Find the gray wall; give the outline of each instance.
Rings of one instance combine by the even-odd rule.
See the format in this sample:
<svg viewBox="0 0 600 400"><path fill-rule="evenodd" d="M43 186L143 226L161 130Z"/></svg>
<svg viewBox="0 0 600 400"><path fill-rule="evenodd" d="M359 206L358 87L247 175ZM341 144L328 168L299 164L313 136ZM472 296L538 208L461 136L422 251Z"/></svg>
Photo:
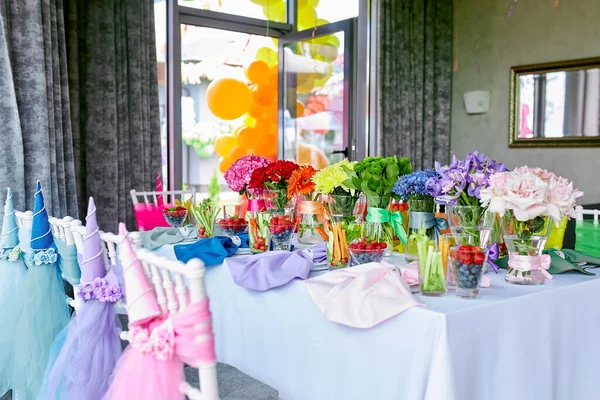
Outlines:
<svg viewBox="0 0 600 400"><path fill-rule="evenodd" d="M553 2L548 0L517 1L511 18L506 15L511 1L487 0L460 0L454 22L459 27L459 41L455 45L459 61L459 69L453 77L451 148L459 157L477 149L497 160L505 162L510 168L519 165L540 166L573 180L576 186L586 193L581 202L587 204L600 202L600 148L543 149L508 149L508 136L509 71L511 66L600 56L600 0L560 1L560 8L552 8ZM470 116L466 114L462 97L464 92L479 89L492 91L489 113ZM477 36L479 43L479 74L475 69Z"/></svg>

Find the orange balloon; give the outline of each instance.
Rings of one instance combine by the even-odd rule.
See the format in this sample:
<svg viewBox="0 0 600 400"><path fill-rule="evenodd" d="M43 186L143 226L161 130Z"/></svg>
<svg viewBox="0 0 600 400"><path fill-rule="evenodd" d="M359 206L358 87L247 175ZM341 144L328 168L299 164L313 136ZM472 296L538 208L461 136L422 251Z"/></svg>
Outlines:
<svg viewBox="0 0 600 400"><path fill-rule="evenodd" d="M269 85L274 87L278 87L278 76L279 72L277 63L269 68L269 76L268 83Z"/></svg>
<svg viewBox="0 0 600 400"><path fill-rule="evenodd" d="M296 117L300 117L303 116L305 107L303 103L299 100L297 100L296 103Z"/></svg>
<svg viewBox="0 0 600 400"><path fill-rule="evenodd" d="M237 161L237 160L247 154L247 150L243 148L240 146L236 146L230 151L229 155L229 159L233 162Z"/></svg>
<svg viewBox="0 0 600 400"><path fill-rule="evenodd" d="M218 137L215 141L214 146L215 152L222 157L227 157L229 154L232 148L236 146L237 142L234 136L230 135L223 135Z"/></svg>
<svg viewBox="0 0 600 400"><path fill-rule="evenodd" d="M219 170L221 173L225 173L227 169L231 166L232 162L227 158L221 158L218 165L219 169Z"/></svg>
<svg viewBox="0 0 600 400"><path fill-rule="evenodd" d="M263 61L258 60L250 63L245 69L245 75L252 83L259 84L268 84L269 80L269 67L267 63Z"/></svg>
<svg viewBox="0 0 600 400"><path fill-rule="evenodd" d="M260 105L253 102L250 107L248 113L250 116L256 119L262 118L266 111L266 108Z"/></svg>
<svg viewBox="0 0 600 400"><path fill-rule="evenodd" d="M277 123L278 115L278 104L276 100L275 100L266 107L265 115L265 119L266 118L276 124Z"/></svg>
<svg viewBox="0 0 600 400"><path fill-rule="evenodd" d="M239 147L248 150L254 149L258 147L259 141L259 134L256 128L246 127L240 131L237 138Z"/></svg>
<svg viewBox="0 0 600 400"><path fill-rule="evenodd" d="M237 127L233 132L233 136L234 138L237 137L238 134L240 130L242 130L245 126L243 125L241 125Z"/></svg>
<svg viewBox="0 0 600 400"><path fill-rule="evenodd" d="M297 148L297 163L300 165L312 165L316 170L322 169L329 165L329 162L326 157L322 150L315 146L308 144L298 143Z"/></svg>
<svg viewBox="0 0 600 400"><path fill-rule="evenodd" d="M250 106L252 97L248 86L242 82L232 78L220 78L211 82L206 91L206 100L209 108L214 115L219 118L225 120L232 120L240 117L247 112Z"/></svg>
<svg viewBox="0 0 600 400"><path fill-rule="evenodd" d="M272 122L267 119L261 118L262 119L257 119L255 128L258 135L262 136L267 135L272 132L273 132L273 122Z"/></svg>
<svg viewBox="0 0 600 400"><path fill-rule="evenodd" d="M265 106L269 105L272 101L276 99L277 95L276 91L274 90L272 86L266 85L256 85L252 92L252 97L255 103L259 105Z"/></svg>

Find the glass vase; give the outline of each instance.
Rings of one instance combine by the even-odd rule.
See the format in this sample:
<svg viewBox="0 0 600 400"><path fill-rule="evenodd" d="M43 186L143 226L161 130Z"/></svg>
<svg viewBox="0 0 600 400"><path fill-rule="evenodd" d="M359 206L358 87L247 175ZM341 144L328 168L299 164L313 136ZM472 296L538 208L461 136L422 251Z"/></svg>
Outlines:
<svg viewBox="0 0 600 400"><path fill-rule="evenodd" d="M323 206L320 202L315 200L315 196L311 194L304 196L299 196L298 201L298 242L303 244L312 245L322 243L325 239L326 234L324 228L324 211Z"/></svg>
<svg viewBox="0 0 600 400"><path fill-rule="evenodd" d="M391 199L389 208L391 213L398 212L402 213L403 219L403 227L405 232L409 231L408 230L408 223L409 219L408 214L408 204L407 202ZM393 243L394 249L400 253L405 253L406 249L406 243L402 243L395 232L393 232Z"/></svg>
<svg viewBox="0 0 600 400"><path fill-rule="evenodd" d="M496 214L490 212L485 208L480 206L448 205L446 211L451 232L456 236L468 239L467 244L471 244L483 247L485 247L489 244L496 220Z"/></svg>
<svg viewBox="0 0 600 400"><path fill-rule="evenodd" d="M449 256L449 267L451 267L454 279L454 285L457 297L468 299L476 299L480 297L480 289L483 277L484 270L488 255L488 250L476 245L463 244L450 248Z"/></svg>
<svg viewBox="0 0 600 400"><path fill-rule="evenodd" d="M524 285L539 285L544 283L545 279L544 272L540 267L542 254L550 229L551 220L549 216L539 216L527 221L518 221L510 209L500 218L503 235L509 254L509 263L505 277L505 280L510 283ZM526 267L519 266L526 264Z"/></svg>
<svg viewBox="0 0 600 400"><path fill-rule="evenodd" d="M408 236L406 247L405 256L407 261L415 261L418 257L418 251L417 244L415 240L415 236L421 229L425 229L425 234L431 239L435 241L436 235L435 225L433 227L430 221L435 218L433 213L435 206L433 198L428 198L424 199L408 199L409 208L409 212L407 236Z"/></svg>
<svg viewBox="0 0 600 400"><path fill-rule="evenodd" d="M328 237L327 244L327 257L330 270L347 267L350 262L350 257L348 249L350 243L362 236L362 225L361 218L354 213L359 196L348 194L333 194L328 196L324 204L325 209L329 222L326 227Z"/></svg>
<svg viewBox="0 0 600 400"><path fill-rule="evenodd" d="M253 253L262 253L269 250L270 242L270 219L271 217L270 213L262 211L254 212L249 211L246 215L249 227L248 232L248 236L250 251Z"/></svg>
<svg viewBox="0 0 600 400"><path fill-rule="evenodd" d="M269 228L271 239L273 245L272 250L280 250L289 251L291 247L291 242L296 226L294 218L285 213L271 213L270 215Z"/></svg>
<svg viewBox="0 0 600 400"><path fill-rule="evenodd" d="M544 248L547 249L553 248L559 250L561 250L563 246L564 237L568 221L568 217L564 217L560 223L558 227L553 223L551 223L550 233Z"/></svg>
<svg viewBox="0 0 600 400"><path fill-rule="evenodd" d="M446 268L444 265L442 252L438 251L436 243L420 233L413 235L417 249L418 257L419 290L420 294L427 296L441 296L445 295L447 291L446 282Z"/></svg>
<svg viewBox="0 0 600 400"><path fill-rule="evenodd" d="M382 196L367 196L367 206L368 204L364 235L370 240L374 240L378 243L384 243L387 245L383 256L390 256L393 250L393 235L391 223L389 221L390 212L389 207L390 197Z"/></svg>
<svg viewBox="0 0 600 400"><path fill-rule="evenodd" d="M266 205L269 211L276 214L281 215L287 215L295 219L296 215L296 204L295 199L288 199L286 189L276 189L272 190L266 190L264 194Z"/></svg>

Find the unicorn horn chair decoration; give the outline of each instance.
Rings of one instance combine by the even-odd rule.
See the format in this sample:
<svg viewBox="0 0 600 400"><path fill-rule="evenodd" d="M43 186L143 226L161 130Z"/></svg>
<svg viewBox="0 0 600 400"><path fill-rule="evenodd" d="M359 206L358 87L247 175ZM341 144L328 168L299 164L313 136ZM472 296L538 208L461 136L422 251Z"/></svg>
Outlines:
<svg viewBox="0 0 600 400"><path fill-rule="evenodd" d="M47 363L50 349L57 334L68 324L70 312L65 300L64 287L57 264L58 256L54 245L43 196L40 182L38 180L36 190L30 246L29 252L24 255L28 270L20 292L17 309L19 313L15 328L15 349L13 367L13 398L26 400L35 399L40 388Z"/></svg>
<svg viewBox="0 0 600 400"><path fill-rule="evenodd" d="M17 308L17 295L20 291L27 271L19 245L18 233L11 191L8 187L4 209L4 213L0 243L0 311L2 315L0 322L0 398L12 388L15 333L14 329L18 315Z"/></svg>
<svg viewBox="0 0 600 400"><path fill-rule="evenodd" d="M103 250L96 218L96 209L93 198L90 198L86 220L86 234L84 240L84 250L81 263L81 276L78 297L85 303L70 322L66 340L55 362L46 375L47 383L38 397L39 399L96 400L100 400L108 388L110 378L121 353L121 348L115 303L123 297L117 278L113 271L106 272Z"/></svg>
<svg viewBox="0 0 600 400"><path fill-rule="evenodd" d="M129 319L129 345L115 368L112 384L104 398L106 400L144 400L148 399L159 400L184 400L185 396L182 391L185 381L183 373L184 363L196 367L204 363L214 363L216 359L214 351L214 339L207 296L198 303L190 304L184 311L168 314L161 314L154 292L147 279L140 261L137 258L129 240L126 237L121 246L125 282L127 293L127 303ZM127 232L123 224L120 224L120 235L126 236Z"/></svg>

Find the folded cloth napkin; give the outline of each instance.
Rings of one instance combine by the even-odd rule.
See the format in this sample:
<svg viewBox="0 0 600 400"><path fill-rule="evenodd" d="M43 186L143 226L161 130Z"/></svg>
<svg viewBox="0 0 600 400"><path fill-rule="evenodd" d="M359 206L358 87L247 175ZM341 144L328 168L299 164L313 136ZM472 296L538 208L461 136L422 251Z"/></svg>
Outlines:
<svg viewBox="0 0 600 400"><path fill-rule="evenodd" d="M145 249L153 250L167 244L175 244L187 239L193 239L197 238L197 228L193 225L186 225L181 230L178 228L172 228L158 227L148 231L141 231L142 244Z"/></svg>
<svg viewBox="0 0 600 400"><path fill-rule="evenodd" d="M230 259L226 262L235 283L239 286L250 289L263 291L286 284L295 278L306 279L309 274L314 262L323 262L326 258L326 248L324 244L319 244L303 250L290 251L273 251L251 256Z"/></svg>
<svg viewBox="0 0 600 400"><path fill-rule="evenodd" d="M203 239L191 244L174 245L174 250L176 257L179 261L186 262L194 258L200 258L206 266L218 265L222 263L224 259L236 253L239 247L247 246L247 234L243 234L238 237L233 238L222 236L216 236L211 238Z"/></svg>
<svg viewBox="0 0 600 400"><path fill-rule="evenodd" d="M401 266L395 266L382 259L381 264L388 267L395 267L399 269L405 282L409 285L419 285L418 261L414 261L408 264ZM482 279L481 287L486 288L490 286L490 278L484 275ZM449 281L453 281L452 279Z"/></svg>
<svg viewBox="0 0 600 400"><path fill-rule="evenodd" d="M594 273L587 271L587 268L600 266L600 258L593 257L570 249L566 249L558 250L553 248L544 250L542 254L548 254L551 258L551 263L547 273L554 274L559 274L570 271L575 271L587 275L595 275ZM506 269L508 264L508 256L495 261L500 268ZM577 263L587 263L592 265L588 267L582 267Z"/></svg>
<svg viewBox="0 0 600 400"><path fill-rule="evenodd" d="M409 287L400 274L397 267L390 264L368 263L353 267L332 271L306 281L308 291L313 300L328 320L352 327L359 328L371 328L384 321L389 319L414 306L422 305L412 293Z"/></svg>

